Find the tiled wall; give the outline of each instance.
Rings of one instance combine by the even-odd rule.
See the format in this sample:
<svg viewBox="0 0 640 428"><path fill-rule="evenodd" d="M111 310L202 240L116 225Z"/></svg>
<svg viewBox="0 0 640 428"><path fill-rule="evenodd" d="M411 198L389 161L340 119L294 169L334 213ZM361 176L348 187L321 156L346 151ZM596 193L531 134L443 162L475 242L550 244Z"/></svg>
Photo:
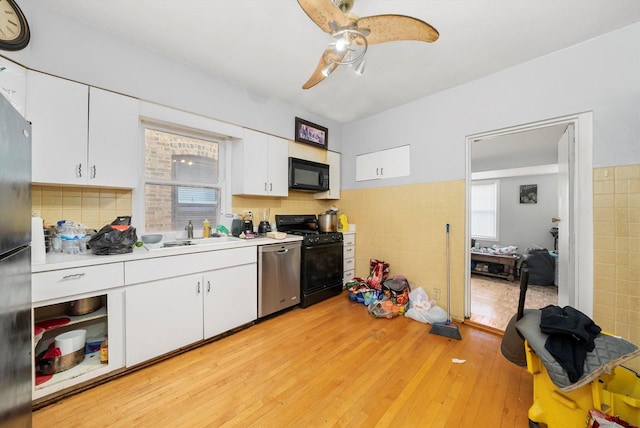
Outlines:
<svg viewBox="0 0 640 428"><path fill-rule="evenodd" d="M54 224L59 220L70 220L81 223L87 227L98 230L106 224L110 223L118 216L132 215L132 190L109 189L88 187L63 187L32 185L32 210L40 211L40 215L47 225Z"/></svg>
<svg viewBox="0 0 640 428"><path fill-rule="evenodd" d="M286 214L316 214L323 213L335 204L339 208L341 200L319 200L313 199L313 194L309 192L295 191L290 191L288 198L273 198L254 196L232 196L233 213L242 213L249 210L253 212L254 218L254 226L256 226L261 219L262 208L269 208L270 219L270 223L275 222L275 215Z"/></svg>
<svg viewBox="0 0 640 428"><path fill-rule="evenodd" d="M438 304L446 310L446 284L447 280L446 261L446 223L450 224L449 240L450 250L451 312L453 319L462 320L464 316L464 289L465 223L465 180L442 182L342 191L341 200L336 202L341 212L347 215L349 223L356 224L356 276L367 278L369 271L369 262L371 258L384 260L390 264L390 275L404 275L412 287L422 287L430 297L434 297L433 289L439 288L441 296Z"/></svg>
<svg viewBox="0 0 640 428"><path fill-rule="evenodd" d="M334 204L348 217L350 223L356 224L356 276L367 277L370 258L378 258L390 263L392 275L400 274L406 276L413 287L423 287L431 297L435 288L441 289L441 307L446 305L446 223L450 224L450 250L452 301L452 318L460 320L464 313L464 237L465 203L464 179L455 181L365 189L343 190L339 201L314 200L311 193L293 191L288 198L273 198L233 196L233 212L252 210L258 222L261 208L270 207L270 220L274 221L275 215L298 213L319 214ZM640 344L640 165L594 168L594 319L604 330L629 338L632 342ZM38 186L33 185L33 209L40 210L45 222L54 222L60 219L71 219L97 229L110 222L117 216L131 214L131 191L107 189Z"/></svg>
<svg viewBox="0 0 640 428"><path fill-rule="evenodd" d="M627 338L634 343L640 344L640 165L594 168L594 319L604 330Z"/></svg>

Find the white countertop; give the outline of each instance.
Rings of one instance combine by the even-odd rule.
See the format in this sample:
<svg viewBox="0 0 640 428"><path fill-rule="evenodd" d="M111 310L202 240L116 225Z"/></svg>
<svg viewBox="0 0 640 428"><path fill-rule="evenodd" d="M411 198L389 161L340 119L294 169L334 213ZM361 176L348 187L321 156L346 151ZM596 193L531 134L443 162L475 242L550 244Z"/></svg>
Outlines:
<svg viewBox="0 0 640 428"><path fill-rule="evenodd" d="M145 247L134 247L133 252L119 255L94 255L89 249L87 254L79 255L70 255L58 253L47 253L45 261L40 263L32 263L32 273L97 265L162 257L195 253L221 250L251 246L257 246L275 244L297 241L301 241L303 237L294 235L288 235L283 239L275 239L264 237L259 237L248 239L243 239L237 238L233 241L220 242L210 241L212 243L197 243L193 245L153 249L148 249Z"/></svg>

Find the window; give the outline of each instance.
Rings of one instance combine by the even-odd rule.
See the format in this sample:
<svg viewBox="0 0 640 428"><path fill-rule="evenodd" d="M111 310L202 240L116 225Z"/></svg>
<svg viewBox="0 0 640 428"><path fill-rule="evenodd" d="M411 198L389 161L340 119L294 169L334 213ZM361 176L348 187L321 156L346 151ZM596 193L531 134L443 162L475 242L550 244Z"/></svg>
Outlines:
<svg viewBox="0 0 640 428"><path fill-rule="evenodd" d="M221 185L220 172L222 144L212 139L192 136L172 131L158 129L148 126L144 129L145 153L145 183L144 188L145 232L159 232L183 230L191 219L197 230L206 218L216 225L220 207Z"/></svg>
<svg viewBox="0 0 640 428"><path fill-rule="evenodd" d="M498 240L498 222L499 200L499 181L483 181L472 183L471 194L471 234L474 239Z"/></svg>

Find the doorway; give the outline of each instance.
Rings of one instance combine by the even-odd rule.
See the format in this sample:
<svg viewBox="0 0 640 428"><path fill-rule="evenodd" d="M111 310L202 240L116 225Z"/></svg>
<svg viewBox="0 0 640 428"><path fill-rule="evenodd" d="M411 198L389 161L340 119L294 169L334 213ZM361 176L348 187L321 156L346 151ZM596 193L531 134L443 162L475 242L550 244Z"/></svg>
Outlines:
<svg viewBox="0 0 640 428"><path fill-rule="evenodd" d="M501 177L529 177L533 180L537 177L558 177L554 198L556 202L556 215L547 215L537 222L549 222L546 231L541 232L541 225L537 226L537 237L525 236L518 246L519 253L530 247L554 248L557 235L559 246L566 247L556 255L558 277L555 282L561 285L558 290L557 304L561 306L571 305L591 316L593 297L593 269L578 269L579 266L592 266L593 259L592 174L592 123L591 112L474 135L467 137L467 215L466 242L471 243L471 193L474 180ZM513 205L516 217L503 225L502 238L498 235L485 244L510 246L503 239L515 240L513 228L520 228L523 235L535 228L525 226L534 220L525 216L536 210L523 210L524 205ZM472 319L471 248L465 253L465 318ZM537 183L521 182L522 186L536 191L536 203L543 195L548 199L553 186L536 187ZM559 217L560 223L551 223L551 217ZM551 232L554 225L558 226L555 237ZM519 284L516 280L512 287L517 289ZM527 197L524 204L533 202ZM514 204L510 196L509 203Z"/></svg>

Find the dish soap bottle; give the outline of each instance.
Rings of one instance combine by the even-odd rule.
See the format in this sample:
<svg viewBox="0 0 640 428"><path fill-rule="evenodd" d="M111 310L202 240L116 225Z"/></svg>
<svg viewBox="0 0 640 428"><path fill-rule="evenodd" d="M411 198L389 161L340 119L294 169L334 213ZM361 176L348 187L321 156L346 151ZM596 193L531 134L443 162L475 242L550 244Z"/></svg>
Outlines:
<svg viewBox="0 0 640 428"><path fill-rule="evenodd" d="M203 238L209 238L211 235L211 225L209 220L207 219L205 219L203 223Z"/></svg>
<svg viewBox="0 0 640 428"><path fill-rule="evenodd" d="M108 364L108 337L105 337L100 346L100 353L99 351L100 359L100 363L104 364Z"/></svg>

